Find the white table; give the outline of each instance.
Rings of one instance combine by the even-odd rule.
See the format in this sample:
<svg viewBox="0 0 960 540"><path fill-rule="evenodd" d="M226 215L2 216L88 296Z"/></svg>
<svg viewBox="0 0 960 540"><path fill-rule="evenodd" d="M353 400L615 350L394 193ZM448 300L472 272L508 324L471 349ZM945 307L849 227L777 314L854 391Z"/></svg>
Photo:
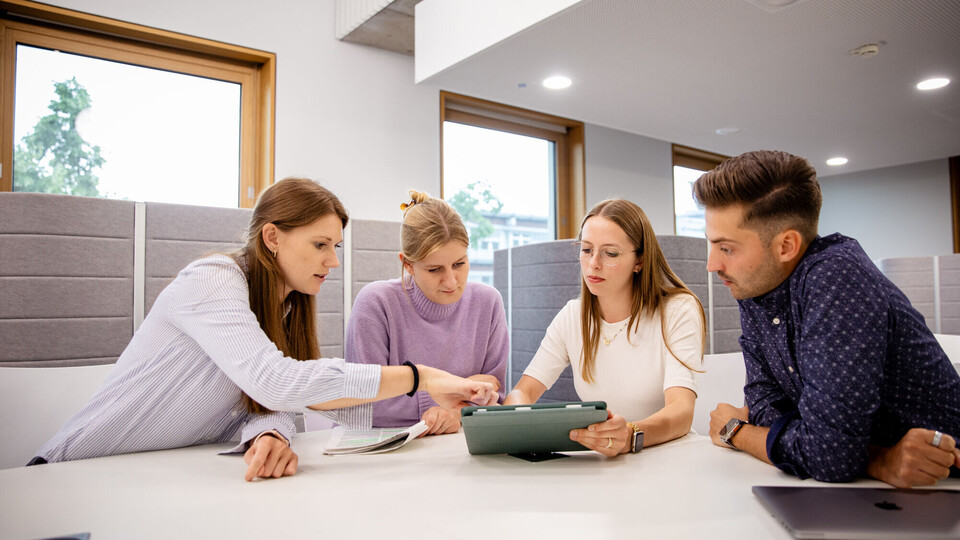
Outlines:
<svg viewBox="0 0 960 540"><path fill-rule="evenodd" d="M296 435L293 446L301 458L299 472L292 477L247 483L242 478L245 468L240 457L216 455L229 445L213 445L4 470L0 471L0 539L14 540L90 531L92 540L120 539L241 538L396 538L493 540L519 538L551 539L652 538L788 538L787 534L753 497L750 488L756 484L785 485L807 484L743 453L714 446L707 437L693 435L631 455L608 459L592 452L570 453L572 457L534 463L507 456L470 456L462 433L419 439L394 452L374 455L322 456L329 430ZM939 486L960 489L960 479L947 479ZM884 485L873 480L860 480L857 485Z"/></svg>

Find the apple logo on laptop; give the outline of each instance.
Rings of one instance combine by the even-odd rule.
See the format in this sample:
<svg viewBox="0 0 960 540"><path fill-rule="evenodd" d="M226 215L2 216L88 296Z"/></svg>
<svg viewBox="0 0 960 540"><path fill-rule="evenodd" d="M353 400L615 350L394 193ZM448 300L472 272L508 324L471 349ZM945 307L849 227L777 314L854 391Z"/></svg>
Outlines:
<svg viewBox="0 0 960 540"><path fill-rule="evenodd" d="M902 508L895 503L886 501L884 501L875 503L875 506L881 509L886 510L902 510Z"/></svg>

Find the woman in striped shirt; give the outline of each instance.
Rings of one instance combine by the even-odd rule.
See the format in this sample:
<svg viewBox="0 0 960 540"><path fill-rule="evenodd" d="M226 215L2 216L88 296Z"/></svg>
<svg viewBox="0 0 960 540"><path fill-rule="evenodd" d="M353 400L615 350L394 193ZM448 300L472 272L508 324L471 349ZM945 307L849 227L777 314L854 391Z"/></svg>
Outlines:
<svg viewBox="0 0 960 540"><path fill-rule="evenodd" d="M310 180L289 178L270 186L261 196L253 212L246 245L234 255L214 255L191 263L165 288L100 389L87 404L42 447L30 465L228 441L240 430L240 444L228 452L245 452L246 478L291 476L297 469L297 457L288 444L294 432L294 412L318 411L339 423L364 427L372 423L372 402L420 390L427 391L436 402L452 406L466 400L485 405L496 401L497 394L492 384L456 377L438 369L410 364L391 366L349 364L340 359L319 358L314 297L331 269L340 265L335 251L349 217L335 195Z"/></svg>

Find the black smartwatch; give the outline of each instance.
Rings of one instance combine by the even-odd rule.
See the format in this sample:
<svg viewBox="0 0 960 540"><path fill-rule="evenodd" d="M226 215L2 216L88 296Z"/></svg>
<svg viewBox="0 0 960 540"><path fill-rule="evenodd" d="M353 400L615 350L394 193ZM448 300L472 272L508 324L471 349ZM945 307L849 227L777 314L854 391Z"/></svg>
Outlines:
<svg viewBox="0 0 960 540"><path fill-rule="evenodd" d="M631 440L630 453L638 453L642 450L644 442L644 432L635 424L631 422L627 422L627 426L631 428L633 432Z"/></svg>
<svg viewBox="0 0 960 540"><path fill-rule="evenodd" d="M720 440L732 448L736 448L731 440L737 432L745 425L750 424L747 421L736 418L731 418L725 426L720 430L719 435Z"/></svg>

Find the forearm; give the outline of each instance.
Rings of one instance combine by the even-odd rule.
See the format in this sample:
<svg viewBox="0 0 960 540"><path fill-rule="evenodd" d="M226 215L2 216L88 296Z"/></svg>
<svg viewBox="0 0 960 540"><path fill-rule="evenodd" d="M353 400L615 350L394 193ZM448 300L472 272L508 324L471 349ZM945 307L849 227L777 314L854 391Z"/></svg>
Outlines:
<svg viewBox="0 0 960 540"><path fill-rule="evenodd" d="M548 388L538 380L528 375L523 375L520 380L511 392L507 394L503 401L503 405L534 404L543 394Z"/></svg>
<svg viewBox="0 0 960 540"><path fill-rule="evenodd" d="M413 389L414 381L413 370L408 366L381 366L381 373L380 384L377 394L372 398L361 399L355 398L341 398L309 406L309 408L316 410L329 410L345 408L386 399L408 393ZM424 390L426 389L429 368L422 366L418 366L421 377L419 389Z"/></svg>
<svg viewBox="0 0 960 540"><path fill-rule="evenodd" d="M521 389L516 388L504 396L503 405L509 405L530 404L535 402Z"/></svg>
<svg viewBox="0 0 960 540"><path fill-rule="evenodd" d="M693 415L693 408L691 404L678 402L669 404L647 418L634 422L644 433L644 446L648 447L678 438L688 433L691 427Z"/></svg>
<svg viewBox="0 0 960 540"><path fill-rule="evenodd" d="M767 436L769 432L769 428L746 424L735 434L731 441L735 448L744 451L769 464L773 465L767 454L766 445Z"/></svg>

